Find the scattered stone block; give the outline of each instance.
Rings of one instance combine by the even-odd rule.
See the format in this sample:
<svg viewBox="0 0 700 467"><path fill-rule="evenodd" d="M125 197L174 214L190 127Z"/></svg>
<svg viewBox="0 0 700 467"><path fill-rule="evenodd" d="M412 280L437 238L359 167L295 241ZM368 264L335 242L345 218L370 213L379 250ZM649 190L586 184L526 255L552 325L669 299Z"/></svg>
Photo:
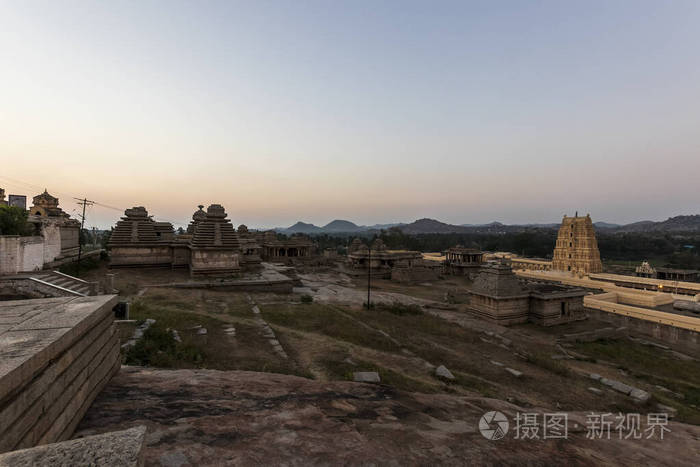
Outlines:
<svg viewBox="0 0 700 467"><path fill-rule="evenodd" d="M502 367L505 365L502 363L497 361L491 360L490 363L492 363L494 365Z"/></svg>
<svg viewBox="0 0 700 467"><path fill-rule="evenodd" d="M593 373L589 374L589 376L590 378L596 381L600 381L602 379L601 375L600 375L596 373Z"/></svg>
<svg viewBox="0 0 700 467"><path fill-rule="evenodd" d="M443 365L441 365L436 368L435 372L436 376L446 379L450 380L454 380L455 378L453 374Z"/></svg>
<svg viewBox="0 0 700 467"><path fill-rule="evenodd" d="M632 389L629 394L629 396L637 400L637 401L644 402L648 401L651 395L647 392L643 390L636 388L632 388Z"/></svg>
<svg viewBox="0 0 700 467"><path fill-rule="evenodd" d="M380 378L378 372L353 372L353 379L355 382L376 383L380 383Z"/></svg>
<svg viewBox="0 0 700 467"><path fill-rule="evenodd" d="M505 369L506 371L514 376L519 378L520 377L524 374L523 373L517 370L507 367Z"/></svg>
<svg viewBox="0 0 700 467"><path fill-rule="evenodd" d="M588 390L593 393L597 395L602 395L603 393L604 392L600 389L592 387L588 387Z"/></svg>

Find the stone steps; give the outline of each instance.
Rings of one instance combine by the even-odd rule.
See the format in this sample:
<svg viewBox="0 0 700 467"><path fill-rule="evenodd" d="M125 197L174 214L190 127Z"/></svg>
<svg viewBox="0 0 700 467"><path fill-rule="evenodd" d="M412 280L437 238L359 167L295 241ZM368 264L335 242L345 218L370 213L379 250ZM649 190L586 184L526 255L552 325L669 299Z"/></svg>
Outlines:
<svg viewBox="0 0 700 467"><path fill-rule="evenodd" d="M78 278L70 276L54 271L42 271L31 276L31 277L61 288L69 290L76 293L76 295L81 295L85 296L90 295L90 287L88 283Z"/></svg>
<svg viewBox="0 0 700 467"><path fill-rule="evenodd" d="M67 297L6 302L0 303L0 416L0 453L65 440L69 438L85 412L98 393L120 367L119 343L114 324L113 308L118 299L113 294L93 297Z"/></svg>

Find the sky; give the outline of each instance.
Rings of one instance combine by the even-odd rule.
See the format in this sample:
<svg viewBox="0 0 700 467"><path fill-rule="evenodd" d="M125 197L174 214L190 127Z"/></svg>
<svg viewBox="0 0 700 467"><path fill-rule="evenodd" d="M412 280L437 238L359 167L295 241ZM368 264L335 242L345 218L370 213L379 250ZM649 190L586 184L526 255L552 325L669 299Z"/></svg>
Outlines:
<svg viewBox="0 0 700 467"><path fill-rule="evenodd" d="M590 213L594 221L623 223L700 212L700 1L534 1L243 1L0 1L0 6L0 188L30 197L47 188L70 214L78 209L72 197L86 197L103 205L89 208L86 224L103 228L112 225L127 207L144 205L156 219L186 225L198 204L222 203L233 223L256 227L288 226L299 220L323 225L337 218L362 224L409 222L425 216L454 224L558 222L564 214Z"/></svg>

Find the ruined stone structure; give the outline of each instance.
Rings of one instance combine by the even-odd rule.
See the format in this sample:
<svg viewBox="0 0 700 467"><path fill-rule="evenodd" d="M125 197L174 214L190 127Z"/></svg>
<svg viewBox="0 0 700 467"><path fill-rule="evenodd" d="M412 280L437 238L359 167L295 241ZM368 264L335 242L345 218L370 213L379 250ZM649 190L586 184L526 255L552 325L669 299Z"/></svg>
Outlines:
<svg viewBox="0 0 700 467"><path fill-rule="evenodd" d="M240 261L241 265L249 268L259 265L262 261L262 248L255 236L248 230L247 226L242 224L238 227L237 231L239 239L241 252Z"/></svg>
<svg viewBox="0 0 700 467"><path fill-rule="evenodd" d="M637 277L652 278L656 277L656 271L647 261L643 261L642 264L635 269L635 274Z"/></svg>
<svg viewBox="0 0 700 467"><path fill-rule="evenodd" d="M509 265L503 262L485 264L468 290L468 310L479 316L502 325L508 325L530 321L547 326L585 318L583 304L584 290L551 284L521 283L515 275Z"/></svg>
<svg viewBox="0 0 700 467"><path fill-rule="evenodd" d="M171 223L154 221L143 206L125 210L125 216L117 223L109 241L111 252L111 267L138 267L151 266L188 267L192 276L223 277L233 274L240 269L241 257L246 256L248 264L256 264L254 255L245 256L248 250L258 251L257 247L248 240L241 242L222 205L212 204L205 212L202 205L193 215L186 234L176 236Z"/></svg>
<svg viewBox="0 0 700 467"><path fill-rule="evenodd" d="M192 276L227 276L239 270L240 241L230 221L226 217L226 213L222 205L213 204L207 209L206 216L196 224L190 245L191 252L190 271Z"/></svg>
<svg viewBox="0 0 700 467"><path fill-rule="evenodd" d="M581 217L577 216L571 217L564 216L558 235L553 255L552 268L559 271L566 271L576 274L585 274L602 272L602 264L593 225L590 216Z"/></svg>
<svg viewBox="0 0 700 467"><path fill-rule="evenodd" d="M427 281L436 279L439 273L439 267L424 261L421 253L417 251L401 250L388 250L382 239L375 239L370 249L356 237L348 249L348 268L344 271L352 275L366 275L369 271L372 276L404 282Z"/></svg>
<svg viewBox="0 0 700 467"><path fill-rule="evenodd" d="M257 242L261 245L261 251L262 259L266 261L290 263L297 261L303 262L314 260L317 255L314 249L314 245L310 238L300 234L296 234L287 239L279 239L274 231L260 232L256 238Z"/></svg>
<svg viewBox="0 0 700 467"><path fill-rule="evenodd" d="M111 249L111 266L115 267L124 266L169 266L173 264L173 248L171 244L174 236L172 225L164 223L156 223L148 214L144 207L140 206L125 210L125 215L117 223L109 239L109 245Z"/></svg>
<svg viewBox="0 0 700 467"><path fill-rule="evenodd" d="M478 250L467 248L459 245L449 249L444 252L445 257L444 264L445 273L452 275L468 276L477 272L482 265L484 260L484 253Z"/></svg>

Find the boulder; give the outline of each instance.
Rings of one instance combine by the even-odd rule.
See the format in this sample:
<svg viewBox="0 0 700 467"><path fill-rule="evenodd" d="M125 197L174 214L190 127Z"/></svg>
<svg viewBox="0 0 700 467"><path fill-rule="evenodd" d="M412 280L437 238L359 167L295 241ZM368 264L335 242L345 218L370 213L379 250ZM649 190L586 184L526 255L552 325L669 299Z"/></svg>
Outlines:
<svg viewBox="0 0 700 467"><path fill-rule="evenodd" d="M355 382L376 383L380 383L380 378L378 372L353 372L353 379Z"/></svg>
<svg viewBox="0 0 700 467"><path fill-rule="evenodd" d="M455 378L453 374L443 365L441 365L436 368L435 372L436 376L446 379L450 380L454 380Z"/></svg>
<svg viewBox="0 0 700 467"><path fill-rule="evenodd" d="M505 370L514 376L519 378L520 377L524 374L523 373L517 370L510 368L506 367Z"/></svg>

